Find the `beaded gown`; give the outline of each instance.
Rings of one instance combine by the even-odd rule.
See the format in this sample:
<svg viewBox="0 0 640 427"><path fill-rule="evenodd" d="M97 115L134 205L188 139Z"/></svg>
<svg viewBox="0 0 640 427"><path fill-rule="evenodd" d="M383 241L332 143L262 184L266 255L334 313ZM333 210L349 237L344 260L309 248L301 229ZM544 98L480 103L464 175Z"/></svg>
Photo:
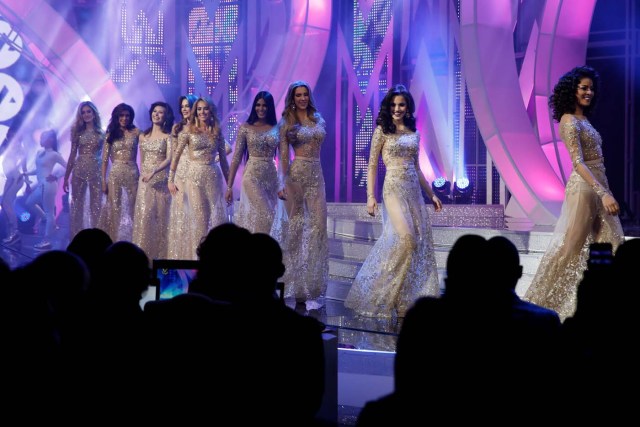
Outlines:
<svg viewBox="0 0 640 427"><path fill-rule="evenodd" d="M560 124L560 135L572 159L573 169L566 185L564 202L552 238L546 251L541 260L533 280L525 295L524 299L536 304L555 310L563 320L573 314L576 307L577 289L587 265L590 243L610 242L615 250L625 240L620 220L617 215L609 215L605 210L601 199L594 190L576 171L576 167L582 164L590 170L596 180L605 190L610 191L605 170L601 136L586 118L579 118L571 115L569 120Z"/></svg>
<svg viewBox="0 0 640 427"><path fill-rule="evenodd" d="M70 236L71 240L81 229L97 227L100 216L102 193L101 165L104 140L104 134L90 129L82 132L77 139L72 141L71 153L77 153L73 167L71 179L70 220Z"/></svg>
<svg viewBox="0 0 640 427"><path fill-rule="evenodd" d="M174 182L179 192L171 197L170 211L168 229L168 249L167 258L176 260L191 259L193 255L193 247L195 247L191 240L191 215L186 184L189 167L189 156L183 154L177 164ZM176 155L179 136L172 137L172 155ZM186 131L184 127L180 134Z"/></svg>
<svg viewBox="0 0 640 427"><path fill-rule="evenodd" d="M324 120L320 116L317 123L306 119L295 131L296 137L291 144L296 152L295 157L289 168L289 141L286 136L288 127L282 125L280 133L281 166L286 173L284 179L288 195L284 215L279 215L273 230L273 237L279 241L283 250L283 259L286 269L283 279L285 286L285 297L295 297L298 301L311 300L324 296L328 281L328 254L327 211L325 182L320 161L320 151L326 135Z"/></svg>
<svg viewBox="0 0 640 427"><path fill-rule="evenodd" d="M355 278L345 302L345 306L355 310L359 315L373 317L386 317L403 316L417 298L424 296L439 296L439 283L431 224L427 208L420 188L418 157L420 135L416 132L401 132L393 134L384 134L379 125L373 133L368 166L368 173L373 177L377 171L380 153L386 168L386 173L383 186L383 230Z"/></svg>
<svg viewBox="0 0 640 427"><path fill-rule="evenodd" d="M223 169L228 174L228 166L225 150L225 141L220 133L216 140L207 132L194 132L190 130L180 134L174 160L179 164L182 155L188 156L189 167L186 178L186 187L190 208L190 226L192 246L190 255L187 259L197 259L196 249L199 243L208 233L212 228L227 221L226 203L224 199ZM218 155L220 162L216 162L216 155ZM182 152L187 148L186 154Z"/></svg>
<svg viewBox="0 0 640 427"><path fill-rule="evenodd" d="M239 128L235 146L235 151L232 162L231 169L236 171L247 148L249 156L243 173L240 200L234 218L236 224L247 229L253 233L259 232L270 235L277 203L278 181L274 158L279 139L276 127L263 131L256 130L253 126L245 124Z"/></svg>
<svg viewBox="0 0 640 427"><path fill-rule="evenodd" d="M157 259L165 259L167 255L167 244L169 213L171 198L168 188L168 167L156 173L146 184L140 177L136 199L132 241L145 251L150 260ZM155 168L171 156L171 136L153 139L148 136L140 135L141 176L152 173Z"/></svg>
<svg viewBox="0 0 640 427"><path fill-rule="evenodd" d="M137 155L140 130L136 129L126 133L124 137L104 146L102 158L103 166L111 160L111 168L108 174L107 181L108 193L106 199L106 203L102 208L98 227L107 232L114 242L122 240L131 241L134 212L139 176L139 170L137 162Z"/></svg>

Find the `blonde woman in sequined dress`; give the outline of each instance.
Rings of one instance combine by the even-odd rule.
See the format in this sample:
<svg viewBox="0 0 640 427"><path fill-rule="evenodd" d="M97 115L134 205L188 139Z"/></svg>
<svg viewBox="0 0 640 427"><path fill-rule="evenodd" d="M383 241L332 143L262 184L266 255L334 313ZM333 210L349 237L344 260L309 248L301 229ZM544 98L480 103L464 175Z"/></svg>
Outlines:
<svg viewBox="0 0 640 427"><path fill-rule="evenodd" d="M283 280L285 284L285 297L294 297L298 303L306 302L307 309L319 309L322 305L328 281L328 253L326 187L320 160L320 151L326 136L325 121L317 110L309 85L303 81L296 81L290 84L285 101L285 108L279 125L280 143L280 164L282 180L278 197L285 201L287 222L274 228L274 237L281 243L286 271ZM290 165L290 154L289 147L293 147L294 159Z"/></svg>
<svg viewBox="0 0 640 427"><path fill-rule="evenodd" d="M97 226L100 215L102 193L101 172L102 151L105 137L102 127L99 113L95 105L89 101L79 103L74 123L71 130L71 148L64 177L63 188L65 192L69 193L69 178L71 178L70 221L70 239L74 238L79 231L86 228L93 228Z"/></svg>
<svg viewBox="0 0 640 427"><path fill-rule="evenodd" d="M559 123L560 135L572 159L573 170L566 185L565 198L552 238L530 286L525 295L525 300L555 310L563 320L574 313L576 306L577 287L586 268L589 246L593 242L607 242L612 244L614 251L625 240L619 216L620 206L610 191L605 171L601 136L588 120L598 98L599 75L592 67L582 66L573 69L560 78L549 100L549 104L553 111L553 118Z"/></svg>
<svg viewBox="0 0 640 427"><path fill-rule="evenodd" d="M345 302L345 306L351 308L359 315L371 317L403 317L416 299L422 296L439 296L439 283L431 225L421 189L425 191L437 212L442 209L442 203L433 192L420 169L418 159L420 134L416 131L415 104L410 92L402 85L394 85L387 93L381 104L371 144L367 180L367 212L374 217L378 210L375 189L379 158L381 154L386 170L382 192L384 201L383 220L383 230L356 277Z"/></svg>
<svg viewBox="0 0 640 427"><path fill-rule="evenodd" d="M242 189L240 199L234 220L236 224L254 233L261 233L270 234L274 218L277 200L278 180L274 159L279 140L276 126L277 122L273 97L268 91L261 91L255 96L250 115L245 124L241 125L236 138L235 151L230 168L228 188L225 197L228 204L233 203L233 184L236 173L243 157L248 155L242 179Z"/></svg>
<svg viewBox="0 0 640 427"><path fill-rule="evenodd" d="M168 227L171 198L168 188L168 167L171 161L171 132L174 120L174 115L170 106L164 102L154 102L149 111L152 126L140 135L139 142L141 165L141 175L139 180L135 206L132 242L144 250L150 261L154 259L165 259L167 255L167 247Z"/></svg>
<svg viewBox="0 0 640 427"><path fill-rule="evenodd" d="M167 258L176 260L187 259L191 259L193 250L196 245L191 240L191 222L190 207L188 199L188 193L186 190L186 179L189 167L189 156L183 155L176 166L176 172L174 180L175 191L171 198L170 213L168 229L168 249ZM188 126L191 110L197 99L196 95L184 95L179 98L179 106L182 117L181 121L175 124L172 130L172 157L177 151L177 146L180 134L185 131Z"/></svg>
<svg viewBox="0 0 640 427"><path fill-rule="evenodd" d="M135 115L133 108L122 102L113 109L107 130L106 143L103 149L102 162L102 190L106 196L106 203L102 208L98 227L108 233L114 242L121 240L131 241L133 220L139 175L137 160L138 147L140 131L133 123Z"/></svg>
<svg viewBox="0 0 640 427"><path fill-rule="evenodd" d="M186 178L186 188L190 205L191 238L195 244L188 259L197 259L196 247L212 228L227 221L226 203L224 199L224 188L223 177L227 182L229 169L225 151L226 143L221 131L219 122L214 104L203 98L198 98L190 114L189 125L179 136L176 151L172 157L170 169L168 186L171 193L174 197L178 191L175 181L176 169L183 154L189 157L189 167ZM218 155L219 162L215 161Z"/></svg>

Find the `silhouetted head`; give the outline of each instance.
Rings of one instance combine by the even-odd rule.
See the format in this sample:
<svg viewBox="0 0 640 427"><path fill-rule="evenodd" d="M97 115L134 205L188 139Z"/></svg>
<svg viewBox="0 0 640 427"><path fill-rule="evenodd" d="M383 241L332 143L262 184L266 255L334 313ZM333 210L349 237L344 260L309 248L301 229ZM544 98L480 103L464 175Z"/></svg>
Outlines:
<svg viewBox="0 0 640 427"><path fill-rule="evenodd" d="M104 253L101 260L97 279L100 295L104 297L122 302L138 302L147 290L151 279L149 260L145 252L139 246L127 241L118 241L109 246Z"/></svg>
<svg viewBox="0 0 640 427"><path fill-rule="evenodd" d="M90 270L95 269L98 261L102 256L106 250L113 242L108 233L101 229L97 228L88 228L80 231L75 235L67 247L67 251L75 254L84 260Z"/></svg>
<svg viewBox="0 0 640 427"><path fill-rule="evenodd" d="M283 256L281 248L278 242L274 238L267 234L261 233L255 233L249 236L249 259L253 260L251 263L252 267L246 284L248 289L251 293L250 297L260 298L271 298L275 296L275 286L279 278L283 276L285 271L285 267L283 263Z"/></svg>
<svg viewBox="0 0 640 427"><path fill-rule="evenodd" d="M190 292L202 293L215 299L221 299L230 301L236 299L242 283L245 283L255 261L250 255L250 239L251 233L247 230L232 223L224 223L213 228L201 242L197 248L198 264L198 270L196 278L190 287Z"/></svg>
<svg viewBox="0 0 640 427"><path fill-rule="evenodd" d="M516 246L510 240L503 236L494 236L488 240L488 254L487 258L490 275L487 285L492 290L500 291L509 290L515 290L518 281L522 275L522 267L520 263L519 253Z"/></svg>
<svg viewBox="0 0 640 427"><path fill-rule="evenodd" d="M473 234L467 234L458 238L452 247L447 258L445 285L445 297L451 297L474 298L483 291L483 283L486 279L488 273L487 264L488 245L487 241L484 237Z"/></svg>

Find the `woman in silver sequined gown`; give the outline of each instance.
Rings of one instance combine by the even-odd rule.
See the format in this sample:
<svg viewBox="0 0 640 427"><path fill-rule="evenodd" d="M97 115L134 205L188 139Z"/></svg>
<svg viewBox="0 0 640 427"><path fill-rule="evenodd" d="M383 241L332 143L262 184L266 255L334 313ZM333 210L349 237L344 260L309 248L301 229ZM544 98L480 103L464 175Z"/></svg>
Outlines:
<svg viewBox="0 0 640 427"><path fill-rule="evenodd" d="M71 147L64 179L63 188L65 192L69 193L69 179L71 176L70 223L70 239L74 238L77 233L83 229L97 227L100 216L102 193L101 169L102 153L105 138L99 113L95 105L90 100L79 103L75 121L71 130Z"/></svg>
<svg viewBox="0 0 640 427"><path fill-rule="evenodd" d="M280 141L280 163L282 179L278 196L285 201L286 219L284 223L278 222L274 229L274 237L281 243L286 271L283 280L285 284L285 297L294 297L299 302L307 301L307 309L316 309L321 306L328 282L328 255L327 212L325 182L320 160L320 150L326 136L325 121L317 110L308 84L303 81L295 81L289 87L285 101L285 107L279 127ZM293 148L295 158L290 165L289 145Z"/></svg>
<svg viewBox="0 0 640 427"><path fill-rule="evenodd" d="M195 244L188 259L197 259L196 249L202 238L206 236L212 228L227 221L226 203L224 199L224 188L223 177L227 181L229 169L225 151L226 143L221 131L214 104L200 97L194 105L190 117L190 125L179 136L177 148L171 162L168 187L172 195L176 194L175 176L177 167L183 154L189 157L189 167L186 178L186 184L190 206L191 222L191 239ZM217 155L219 163L215 160Z"/></svg>
<svg viewBox="0 0 640 427"><path fill-rule="evenodd" d="M139 147L141 162L141 176L139 181L135 207L132 242L145 251L150 261L167 258L167 244L169 213L171 198L168 188L168 169L171 159L171 133L174 117L171 107L166 102L156 102L152 104L149 112L152 126L140 135Z"/></svg>
<svg viewBox="0 0 640 427"><path fill-rule="evenodd" d="M248 157L242 178L242 189L239 203L233 220L236 224L247 229L253 233L258 232L270 235L277 203L278 179L274 158L279 139L276 126L277 122L273 97L268 91L261 91L255 96L250 115L245 124L241 125L236 138L235 151L230 168L228 188L225 197L230 205L233 201L233 185L235 176L242 159L246 153Z"/></svg>
<svg viewBox="0 0 640 427"><path fill-rule="evenodd" d="M191 240L191 221L190 206L186 189L187 175L189 167L189 156L181 156L179 163L177 162L174 184L176 189L175 194L171 195L170 213L168 229L168 249L167 258L176 260L187 259L191 259L195 245ZM179 98L179 104L182 120L173 127L172 134L172 157L177 151L177 147L180 134L185 131L188 125L191 111L197 99L196 95L184 95Z"/></svg>
<svg viewBox="0 0 640 427"><path fill-rule="evenodd" d="M374 191L380 154L387 169L383 186L383 230L356 277L344 304L360 315L374 317L402 317L416 299L422 296L439 296L439 283L431 225L421 188L428 194L437 212L443 208L441 202L434 194L419 167L418 157L420 137L416 130L414 114L415 106L412 96L404 86L396 85L390 89L381 104L371 144L367 180L367 210L370 215L375 216L378 207Z"/></svg>
<svg viewBox="0 0 640 427"><path fill-rule="evenodd" d="M106 203L102 208L98 227L108 233L114 242L121 240L131 241L133 220L139 173L137 161L138 146L140 131L133 123L135 115L133 108L127 104L121 103L114 108L107 130L106 144L103 149L102 162L102 188L107 197ZM111 167L107 174L109 162Z"/></svg>
<svg viewBox="0 0 640 427"><path fill-rule="evenodd" d="M598 73L591 67L584 66L575 68L562 76L554 88L549 103L553 110L553 117L559 123L560 135L572 159L573 170L566 185L565 198L552 238L530 286L525 295L525 300L555 310L563 320L575 313L577 289L586 268L590 243L611 242L614 252L624 239L622 227L618 215L620 207L610 191L605 171L601 136L587 119L597 100L599 81Z"/></svg>

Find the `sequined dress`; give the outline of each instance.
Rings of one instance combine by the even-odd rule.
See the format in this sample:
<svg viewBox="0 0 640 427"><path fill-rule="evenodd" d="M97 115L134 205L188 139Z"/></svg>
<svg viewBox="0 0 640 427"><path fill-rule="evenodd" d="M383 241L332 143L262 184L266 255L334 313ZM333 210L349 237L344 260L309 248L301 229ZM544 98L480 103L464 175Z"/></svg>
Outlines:
<svg viewBox="0 0 640 427"><path fill-rule="evenodd" d="M188 259L192 259L194 245L191 240L191 216L186 183L189 166L189 155L182 155L177 165L174 182L179 192L171 197L170 212L168 228L168 249L167 258L177 260ZM172 137L172 152L174 156L177 150L179 136ZM180 133L185 132L184 128Z"/></svg>
<svg viewBox="0 0 640 427"><path fill-rule="evenodd" d="M187 131L180 134L174 160L179 163L182 156L187 154L189 161L189 167L186 178L186 187L190 206L191 240L194 244L191 250L191 254L187 259L197 259L196 250L197 246L203 237L205 237L212 228L227 221L226 203L224 199L224 177L220 166L215 159L217 154L226 168L225 140L220 136L215 140L208 132L199 132Z"/></svg>
<svg viewBox="0 0 640 427"><path fill-rule="evenodd" d="M157 259L165 259L167 255L167 244L169 213L171 198L168 188L168 167L156 173L146 184L141 178L138 183L138 189L136 199L132 241L143 249L150 260ZM171 137L168 136L151 140L150 136L140 135L141 176L152 173L155 168L171 156Z"/></svg>
<svg viewBox="0 0 640 427"><path fill-rule="evenodd" d="M72 141L71 153L77 153L74 164L71 179L70 220L70 236L71 240L81 229L97 227L99 221L102 197L101 162L104 139L103 133L92 130L84 130L77 139Z"/></svg>
<svg viewBox="0 0 640 427"><path fill-rule="evenodd" d="M600 198L593 189L575 170L580 163L586 166L604 189L609 190L602 151L602 140L600 135L588 120L571 116L569 120L560 124L560 135L571 156L573 169L566 186L564 202L552 238L546 251L541 260L533 280L525 295L524 299L536 304L555 310L563 320L574 313L576 306L577 289L587 265L589 245L595 242L610 242L615 250L624 240L623 230L618 216L607 214Z"/></svg>
<svg viewBox="0 0 640 427"><path fill-rule="evenodd" d="M370 176L377 170L380 152L386 168L383 189L384 206L382 210L383 222L383 230L355 278L344 305L354 310L360 315L372 317L384 317L403 316L419 296L439 296L439 283L431 224L428 212L421 190L418 173L419 132L404 132L385 135L379 125L373 133L368 168Z"/></svg>
<svg viewBox="0 0 640 427"><path fill-rule="evenodd" d="M317 124L310 120L305 120L296 132L296 137L292 144L296 154L292 163L288 168L289 144L286 125L281 127L280 135L281 166L286 172L284 180L288 195L285 205L285 213L286 221L282 222L279 214L273 228L273 237L281 243L286 271L282 279L285 284L285 297L294 297L299 301L312 300L324 296L328 281L328 253L327 212L325 182L320 161L320 150L326 136L325 121L319 116Z"/></svg>
<svg viewBox="0 0 640 427"><path fill-rule="evenodd" d="M102 158L103 166L106 162L111 161L111 168L108 173L107 182L108 192L105 205L101 209L99 227L110 235L111 239L115 242L120 240L131 241L134 212L139 175L139 171L137 163L137 156L139 137L139 129L127 132L124 138L116 140L111 143L105 143Z"/></svg>
<svg viewBox="0 0 640 427"><path fill-rule="evenodd" d="M235 151L231 167L232 171L237 169L247 148L249 155L243 174L240 200L234 215L234 222L238 225L247 229L253 233L257 232L270 234L273 222L277 202L278 180L274 159L275 151L278 145L279 139L276 127L263 131L256 131L253 126L245 124L240 127L235 144Z"/></svg>

